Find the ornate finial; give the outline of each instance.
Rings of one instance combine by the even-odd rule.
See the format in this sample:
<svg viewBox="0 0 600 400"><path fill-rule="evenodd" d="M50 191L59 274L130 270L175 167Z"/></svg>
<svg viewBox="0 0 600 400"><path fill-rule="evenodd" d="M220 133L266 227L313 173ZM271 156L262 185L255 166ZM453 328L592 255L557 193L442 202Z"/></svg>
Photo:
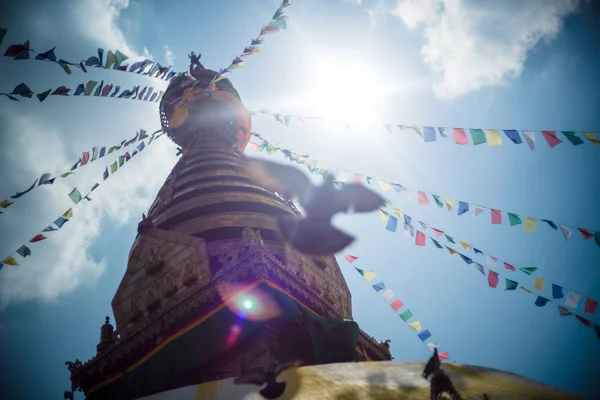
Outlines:
<svg viewBox="0 0 600 400"><path fill-rule="evenodd" d="M110 324L110 318L111 317L107 316L105 318L105 324L108 324L106 325Z"/></svg>
<svg viewBox="0 0 600 400"><path fill-rule="evenodd" d="M200 63L201 53L197 55L192 51L188 56L190 59L190 65L189 69L190 73L197 67L203 69L205 69L201 62Z"/></svg>

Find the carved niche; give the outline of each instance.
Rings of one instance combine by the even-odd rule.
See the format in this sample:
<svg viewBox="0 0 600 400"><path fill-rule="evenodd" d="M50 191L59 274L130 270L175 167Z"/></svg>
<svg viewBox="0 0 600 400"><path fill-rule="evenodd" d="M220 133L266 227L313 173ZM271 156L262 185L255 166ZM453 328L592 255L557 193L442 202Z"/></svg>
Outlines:
<svg viewBox="0 0 600 400"><path fill-rule="evenodd" d="M182 277L182 281L185 286L191 286L198 278L198 276L196 272L196 267L192 261L186 261L183 267Z"/></svg>
<svg viewBox="0 0 600 400"><path fill-rule="evenodd" d="M160 304L160 298L158 294L158 291L153 287L149 287L146 291L145 297L146 299L145 303L147 311L153 311L159 308Z"/></svg>
<svg viewBox="0 0 600 400"><path fill-rule="evenodd" d="M174 280L169 273L168 275L165 275L164 279L161 284L163 296L165 297L169 297L176 293L177 289L177 286Z"/></svg>
<svg viewBox="0 0 600 400"><path fill-rule="evenodd" d="M159 253L158 246L153 244L149 249L146 257L145 264L145 269L147 274L151 275L158 271L165 264L161 257Z"/></svg>
<svg viewBox="0 0 600 400"><path fill-rule="evenodd" d="M129 315L129 320L130 322L134 322L139 319L142 315L141 304L140 300L131 298L127 300L126 307L126 311Z"/></svg>

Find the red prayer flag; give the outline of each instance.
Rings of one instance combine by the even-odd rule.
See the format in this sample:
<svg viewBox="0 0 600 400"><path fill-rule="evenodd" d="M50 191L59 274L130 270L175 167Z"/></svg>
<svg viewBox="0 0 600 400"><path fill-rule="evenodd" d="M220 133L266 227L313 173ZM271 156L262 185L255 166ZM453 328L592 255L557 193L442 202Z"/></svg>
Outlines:
<svg viewBox="0 0 600 400"><path fill-rule="evenodd" d="M362 176L361 174L355 173L353 178L353 182L358 183L362 182Z"/></svg>
<svg viewBox="0 0 600 400"><path fill-rule="evenodd" d="M491 223L494 224L501 224L502 222L502 215L500 210L491 209Z"/></svg>
<svg viewBox="0 0 600 400"><path fill-rule="evenodd" d="M67 95L68 93L71 89L68 88L64 86L60 86L60 87L54 90L51 94L52 95Z"/></svg>
<svg viewBox="0 0 600 400"><path fill-rule="evenodd" d="M504 264L505 268L512 271L516 271L516 268L510 264L506 262L504 262Z"/></svg>
<svg viewBox="0 0 600 400"><path fill-rule="evenodd" d="M80 165L81 166L85 165L88 162L89 158L89 152L87 151L82 153L84 154L83 155L81 160Z"/></svg>
<svg viewBox="0 0 600 400"><path fill-rule="evenodd" d="M394 311L398 311L401 307L402 309L403 304L400 299L395 299L394 302L391 303L391 306Z"/></svg>
<svg viewBox="0 0 600 400"><path fill-rule="evenodd" d="M417 231L415 244L418 246L425 246L426 244L426 238L424 234L420 231Z"/></svg>
<svg viewBox="0 0 600 400"><path fill-rule="evenodd" d="M488 277L488 282L490 287L495 288L497 287L499 279L498 278L498 273L495 272L491 270L489 270Z"/></svg>
<svg viewBox="0 0 600 400"><path fill-rule="evenodd" d="M449 354L446 352L440 352L442 353L438 353L438 357L440 361L447 360L449 359Z"/></svg>
<svg viewBox="0 0 600 400"><path fill-rule="evenodd" d="M434 232L436 236L440 236L445 233L444 232L444 231L439 230L434 228L431 228Z"/></svg>
<svg viewBox="0 0 600 400"><path fill-rule="evenodd" d="M589 239L594 237L594 234L589 231L589 230L582 228L577 228L582 234L583 235L585 240L589 240Z"/></svg>
<svg viewBox="0 0 600 400"><path fill-rule="evenodd" d="M592 327L592 325L591 321L587 320L587 319L582 317L578 315L575 315L576 318L583 324L588 327Z"/></svg>
<svg viewBox="0 0 600 400"><path fill-rule="evenodd" d="M350 255L346 255L345 257L348 262L351 263L358 259L358 257L356 256Z"/></svg>
<svg viewBox="0 0 600 400"><path fill-rule="evenodd" d="M418 197L418 204L423 205L430 204L430 203L425 192L421 191L417 191Z"/></svg>
<svg viewBox="0 0 600 400"><path fill-rule="evenodd" d="M585 303L584 312L588 314L594 314L596 311L597 305L597 301L590 298L587 298Z"/></svg>
<svg viewBox="0 0 600 400"><path fill-rule="evenodd" d="M33 243L41 241L46 239L46 237L42 234L38 234L29 241L29 242Z"/></svg>
<svg viewBox="0 0 600 400"><path fill-rule="evenodd" d="M468 144L468 139L465 132L463 128L454 128L453 131L455 140L457 144L464 145Z"/></svg>
<svg viewBox="0 0 600 400"><path fill-rule="evenodd" d="M548 144L550 148L552 148L556 146L561 143L562 143L562 140L558 139L555 131L546 131L542 130L541 132L543 136Z"/></svg>

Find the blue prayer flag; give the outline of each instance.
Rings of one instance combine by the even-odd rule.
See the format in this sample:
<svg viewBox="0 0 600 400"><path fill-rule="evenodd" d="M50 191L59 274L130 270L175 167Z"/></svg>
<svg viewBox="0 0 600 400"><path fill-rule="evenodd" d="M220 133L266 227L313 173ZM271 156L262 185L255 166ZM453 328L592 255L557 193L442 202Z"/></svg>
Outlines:
<svg viewBox="0 0 600 400"><path fill-rule="evenodd" d="M549 300L541 296L538 296L535 302L535 305L539 307L542 307L546 305L549 301Z"/></svg>
<svg viewBox="0 0 600 400"><path fill-rule="evenodd" d="M469 210L469 204L465 202L461 201L459 201L458 215L460 216L461 215L465 213Z"/></svg>
<svg viewBox="0 0 600 400"><path fill-rule="evenodd" d="M373 284L372 287L378 292L385 289L385 284L382 282L378 282L380 283Z"/></svg>
<svg viewBox="0 0 600 400"><path fill-rule="evenodd" d="M424 330L426 331L421 332L417 335L423 342L432 336L429 330Z"/></svg>
<svg viewBox="0 0 600 400"><path fill-rule="evenodd" d="M423 129L423 134L424 142L431 142L436 141L436 135L434 127L428 126L424 126Z"/></svg>
<svg viewBox="0 0 600 400"><path fill-rule="evenodd" d="M390 215L388 220L387 223L386 228L388 231L395 232L397 228L397 222L398 222L396 217Z"/></svg>
<svg viewBox="0 0 600 400"><path fill-rule="evenodd" d="M521 144L522 142L522 140L517 130L505 130L504 131L506 135L513 143L517 144Z"/></svg>
<svg viewBox="0 0 600 400"><path fill-rule="evenodd" d="M558 285L554 284L552 284L552 295L554 299L559 299L564 297L564 295L562 291L562 287Z"/></svg>

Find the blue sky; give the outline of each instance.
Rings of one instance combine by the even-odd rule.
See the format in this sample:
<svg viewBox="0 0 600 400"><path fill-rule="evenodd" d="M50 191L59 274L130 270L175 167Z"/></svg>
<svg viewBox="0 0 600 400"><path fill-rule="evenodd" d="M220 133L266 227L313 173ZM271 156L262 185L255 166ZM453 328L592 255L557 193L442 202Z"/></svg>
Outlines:
<svg viewBox="0 0 600 400"><path fill-rule="evenodd" d="M320 121L292 122L289 129L263 114L253 117L253 129L272 142L344 169L490 207L593 229L600 228L595 181L600 162L599 149L588 142L574 148L568 141L550 150L538 132L535 152L504 139L502 147L458 146L449 138L426 144L415 133L384 130L381 122L472 128L577 130L600 130L598 57L600 46L597 3L576 1L486 2L462 1L328 1L304 0L291 3L287 31L266 37L261 55L254 55L230 76L247 107L304 115L326 115L355 122L353 130ZM122 277L137 222L176 161L174 145L161 138L98 188L92 202L76 207L74 220L46 241L32 246L33 255L18 268L5 267L0 273L0 357L5 367L0 386L8 398L41 398L59 396L69 385L64 360L92 358L105 315L112 315L110 302ZM421 249L401 232L389 233L376 214L335 217L336 224L359 236L350 253L359 257L356 266L377 271L378 277L406 304L454 361L508 370L591 398L600 396L593 371L600 345L592 330L572 318L559 318L555 303L538 309L531 294L489 288L486 279L466 263L430 245ZM33 49L44 50L57 45L56 56L75 61L94 55L97 47L120 50L138 60L145 55L164 64L171 57L176 70L186 69L189 50L201 52L207 68L222 69L256 36L278 6L278 1L183 1L173 8L166 3L119 0L56 2L48 6L25 0L1 13L0 26L10 29L0 48L29 39ZM62 173L86 150L133 137L137 129L156 130L159 124L156 104L115 99L71 97L13 102L0 98L2 192L7 197L21 190L44 172ZM570 242L540 223L535 233L524 233L522 227L490 226L489 212L477 218L405 201L397 193L385 192L394 205L416 219L440 229L518 267L537 267L540 276L584 296L600 299L600 249L574 232ZM54 185L41 187L19 200L2 217L0 250L8 255L69 208L68 192L75 186L86 192L114 157L94 163ZM339 261L353 295L354 316L364 330L381 340L390 339L395 360L427 360L429 350L342 257ZM112 71L75 71L69 77L54 63L0 59L0 91L9 91L21 81L37 92L63 85L72 87L91 79L125 85L150 84L148 78ZM516 279L530 286L532 278L519 273ZM287 162L279 154L270 158ZM470 255L484 265L486 259ZM599 315L589 317L600 324Z"/></svg>

